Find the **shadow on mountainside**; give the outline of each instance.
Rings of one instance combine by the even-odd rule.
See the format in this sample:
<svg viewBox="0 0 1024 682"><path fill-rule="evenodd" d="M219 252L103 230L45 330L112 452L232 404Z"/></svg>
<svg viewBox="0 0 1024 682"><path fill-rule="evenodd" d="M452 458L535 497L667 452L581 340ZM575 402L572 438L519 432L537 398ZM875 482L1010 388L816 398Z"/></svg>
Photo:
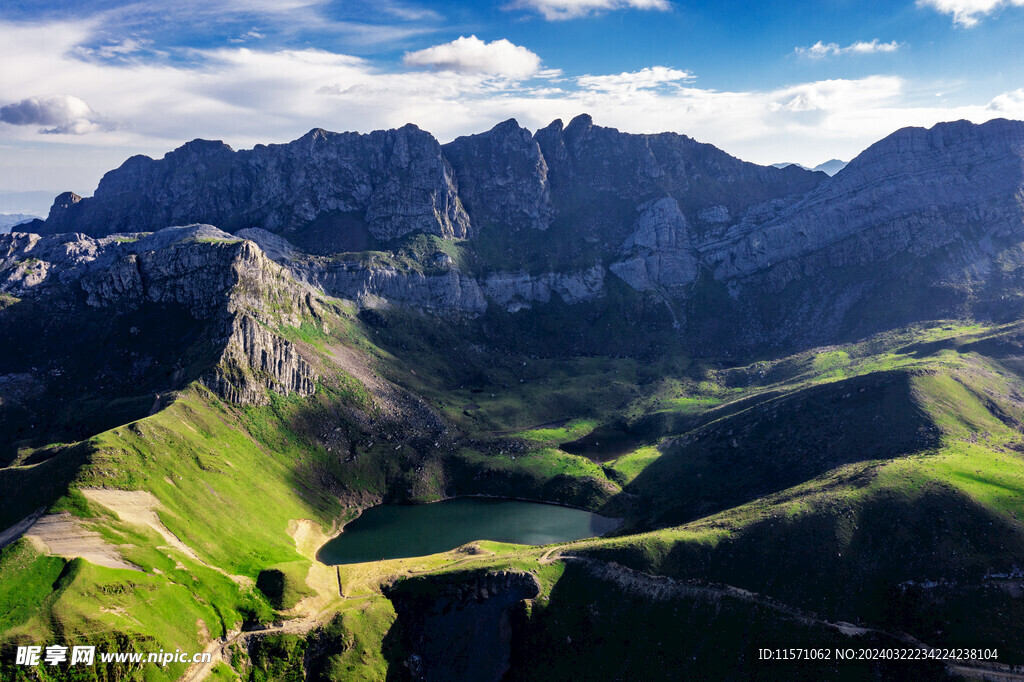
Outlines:
<svg viewBox="0 0 1024 682"><path fill-rule="evenodd" d="M96 310L72 301L17 299L0 309L0 466L10 465L22 454L47 444L77 442L114 427L145 417L166 403L160 397L189 384L210 367L216 359L216 342L210 338L208 325L196 321L181 307L149 304L130 311ZM34 452L24 464L37 463L42 455Z"/></svg>
<svg viewBox="0 0 1024 682"><path fill-rule="evenodd" d="M755 403L747 409L705 425L660 446L664 454L641 473L624 491L639 496L642 506L640 513L649 527L674 526L791 487L847 463L899 457L937 446L940 431L914 398L910 373L896 371L879 373L806 388L796 392Z"/></svg>

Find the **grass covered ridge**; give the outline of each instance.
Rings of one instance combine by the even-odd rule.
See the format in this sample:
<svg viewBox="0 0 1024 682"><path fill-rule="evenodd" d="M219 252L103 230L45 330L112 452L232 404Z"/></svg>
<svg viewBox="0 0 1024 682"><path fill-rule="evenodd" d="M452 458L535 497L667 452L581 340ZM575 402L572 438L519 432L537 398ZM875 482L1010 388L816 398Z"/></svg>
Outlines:
<svg viewBox="0 0 1024 682"><path fill-rule="evenodd" d="M606 617L633 623L643 612L604 600L587 616L585 595L602 580L557 560L559 554L615 563L651 575L743 588L809 613L914 635L932 645L964 645L986 636L1024 663L1024 651L1006 638L1024 641L1024 613L1007 599L1008 581L1024 551L1023 393L1017 356L1022 328L942 325L735 367L672 361L647 368L631 358L527 358L471 359L463 368L401 360L349 315L332 325L295 327L291 337L329 369L328 352L339 342L369 354L371 366L448 418L452 447L422 447L410 439L385 437L393 427L362 383L340 371L308 399L274 397L268 407L227 406L200 385L193 385L156 413L0 473L0 486L20 485L56 467L66 473L63 494L48 498L52 509L70 512L143 571L116 570L42 555L24 540L0 552L0 619L7 644L34 639L124 638L124 646L192 649L245 623L272 622L308 596L320 627L304 638L290 633L266 639L231 665L247 679L280 679L311 663L320 676L380 678L409 658L386 587L406 578L457 580L472 572L511 570L535 575L543 588L515 625L534 648L588 622L612 651L627 650L628 628L602 626ZM621 536L575 542L558 549L484 543L430 557L327 569L296 548L295 521L305 519L325 537L360 506L396 492L418 501L475 492L568 502L628 518ZM78 491L96 487L152 493L160 522L195 555L170 547L154 529L125 522ZM708 641L750 618L768 631L781 615L730 602L730 617L716 622L701 603L690 600L671 606L706 624ZM621 429L638 439L629 451L600 463L562 448L602 429ZM543 677L561 664L544 659L513 661L524 676ZM833 633L784 625L809 641L832 641ZM566 382L547 402L548 370ZM183 671L169 668L155 678L171 679ZM231 668L220 666L215 675L231 680Z"/></svg>

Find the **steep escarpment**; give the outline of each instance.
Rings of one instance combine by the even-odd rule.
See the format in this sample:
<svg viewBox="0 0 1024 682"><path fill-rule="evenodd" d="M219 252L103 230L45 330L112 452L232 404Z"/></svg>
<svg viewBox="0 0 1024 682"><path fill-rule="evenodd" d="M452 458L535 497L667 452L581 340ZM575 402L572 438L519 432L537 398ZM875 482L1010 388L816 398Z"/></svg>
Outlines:
<svg viewBox="0 0 1024 682"><path fill-rule="evenodd" d="M513 118L484 133L459 138L441 147L454 168L458 180L460 197L476 225L504 231L523 229L547 229L555 215L548 179L547 163L537 142L527 129L521 128Z"/></svg>
<svg viewBox="0 0 1024 682"><path fill-rule="evenodd" d="M1013 292L1024 263L1024 201L1024 123L997 119L979 126L965 121L940 124L931 129L911 128L900 130L869 148L833 177L795 203L773 202L752 209L740 222L711 234L699 247L701 258L757 336L810 345L926 319L978 316L1007 320L1021 312Z"/></svg>
<svg viewBox="0 0 1024 682"><path fill-rule="evenodd" d="M283 395L309 396L315 392L315 375L311 367L300 355L295 345L270 331L250 315L240 314L232 319L228 341L214 369L202 378L205 384L225 400L238 404L265 404L269 403L268 390Z"/></svg>
<svg viewBox="0 0 1024 682"><path fill-rule="evenodd" d="M515 607L525 600L535 598L541 590L535 575L511 571L456 574L452 577L424 578L402 581L385 593L395 606L397 617L395 628L399 633L409 655L402 664L412 679L433 680L500 680L509 668L512 639L512 621Z"/></svg>
<svg viewBox="0 0 1024 682"><path fill-rule="evenodd" d="M368 135L331 133L318 129L289 144L263 146L236 152L221 142L195 140L157 160L137 155L103 177L94 197L83 199L70 194L60 195L40 232L51 234L78 231L97 236L117 233L159 230L170 225L204 222L232 231L254 226L311 240L311 245L329 248L331 239L321 244L301 230L318 218L335 221L345 234L334 235L333 252L370 238L390 240L412 232L424 232L449 237L466 237L471 224L459 202L450 167L433 137L410 124L398 130L380 131Z"/></svg>
<svg viewBox="0 0 1024 682"><path fill-rule="evenodd" d="M169 223L203 220L256 241L295 278L329 294L381 309L389 303L439 313L478 317L578 304L580 323L606 320L615 333L627 333L638 310L648 332L665 331L696 355L713 346L738 355L758 350L808 348L919 321L977 316L1006 320L1024 311L1016 292L1024 266L1024 162L1024 123L1001 120L975 125L964 121L902 130L873 145L832 178L791 166L781 169L747 163L679 134L634 135L596 125L584 114L564 126L560 120L533 134L512 120L444 145L414 126L362 135L316 130L294 142L235 152L222 144L195 140L158 161L137 157L106 175L94 197L59 196L48 219L23 228L46 233L75 231L95 236L158 229ZM141 290L134 279L149 268L144 252L129 251L89 288L94 301ZM22 263L15 278L27 286L46 280L51 261ZM93 258L88 240L70 239L68 259ZM149 294L176 300L181 294L159 287L155 278Z"/></svg>
<svg viewBox="0 0 1024 682"><path fill-rule="evenodd" d="M315 291L295 281L288 272L266 257L253 242L237 239L208 225L164 229L155 233L93 238L78 234L43 236L20 233L3 236L0 248L0 292L9 298L0 314L5 320L2 342L8 351L0 362L0 375L7 377L3 409L11 414L12 435L28 435L31 422L60 423L51 412L74 414L64 403L91 396L93 408L104 412L102 396L121 394L123 385L139 396L133 408L108 410L115 420L158 407L161 395L200 379L227 400L240 403L266 403L268 390L282 394L311 395L316 375L294 345L274 332L282 325L298 325L301 318L316 319ZM64 354L48 353L47 348L63 342ZM89 410L80 409L83 423L96 420ZM22 375L32 378L30 382L15 380Z"/></svg>
<svg viewBox="0 0 1024 682"><path fill-rule="evenodd" d="M29 229L47 234L76 231L95 236L160 229L173 224L210 223L230 232L255 226L283 235L310 252L331 253L360 249L415 233L433 234L447 239L472 237L482 232L499 241L521 230L544 230L558 220L562 226L592 222L576 239L595 235L618 244L627 235L632 220L621 221L641 204L667 196L677 200L690 220L712 224L767 199L805 193L826 177L794 168L779 169L742 162L713 147L676 134L633 135L593 125L589 116L579 116L564 129L560 120L534 135L511 119L482 134L458 138L442 147L431 135L413 126L361 135L314 130L292 143L235 151L221 142L194 140L158 160L137 155L103 177L94 197L83 198L68 192L57 198L46 221ZM510 263L484 263L494 270Z"/></svg>

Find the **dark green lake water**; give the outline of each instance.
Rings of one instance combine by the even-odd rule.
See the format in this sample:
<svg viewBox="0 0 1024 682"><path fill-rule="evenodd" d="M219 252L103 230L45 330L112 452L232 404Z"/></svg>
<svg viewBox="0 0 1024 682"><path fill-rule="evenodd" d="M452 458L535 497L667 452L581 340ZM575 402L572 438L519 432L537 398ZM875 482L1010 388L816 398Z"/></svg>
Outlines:
<svg viewBox="0 0 1024 682"><path fill-rule="evenodd" d="M346 525L342 534L325 544L318 552L318 559L327 564L342 564L421 556L447 551L474 540L488 540L531 545L541 545L598 536L618 527L620 521L582 510L541 503L480 498L462 498L430 504L418 505L382 505L367 509L355 520Z"/></svg>

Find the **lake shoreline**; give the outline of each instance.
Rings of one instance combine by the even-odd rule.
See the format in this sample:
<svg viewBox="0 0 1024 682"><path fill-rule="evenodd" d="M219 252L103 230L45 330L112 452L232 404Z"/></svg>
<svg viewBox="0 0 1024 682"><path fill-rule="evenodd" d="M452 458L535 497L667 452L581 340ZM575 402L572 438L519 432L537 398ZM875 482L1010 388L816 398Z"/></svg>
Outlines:
<svg viewBox="0 0 1024 682"><path fill-rule="evenodd" d="M532 499L481 494L469 494L422 502L383 503L364 507L317 550L316 559L327 565L339 565L338 560L344 558L343 563L357 563L442 553L474 541L491 541L540 547L553 544L607 536L624 525L624 518L605 516L581 507ZM345 556L324 556L324 549L339 543L347 548L342 551ZM402 552L424 552L397 556L389 556L396 546L409 547ZM352 536L351 524L361 521L362 525L354 530L359 536L349 542L341 539ZM506 506L495 516L487 509L490 503ZM538 504L565 512L539 512ZM448 510L438 510L436 503L455 503ZM373 518L367 519L366 513L374 509ZM464 505L459 502L470 504L469 513ZM415 509L427 511L418 514Z"/></svg>

